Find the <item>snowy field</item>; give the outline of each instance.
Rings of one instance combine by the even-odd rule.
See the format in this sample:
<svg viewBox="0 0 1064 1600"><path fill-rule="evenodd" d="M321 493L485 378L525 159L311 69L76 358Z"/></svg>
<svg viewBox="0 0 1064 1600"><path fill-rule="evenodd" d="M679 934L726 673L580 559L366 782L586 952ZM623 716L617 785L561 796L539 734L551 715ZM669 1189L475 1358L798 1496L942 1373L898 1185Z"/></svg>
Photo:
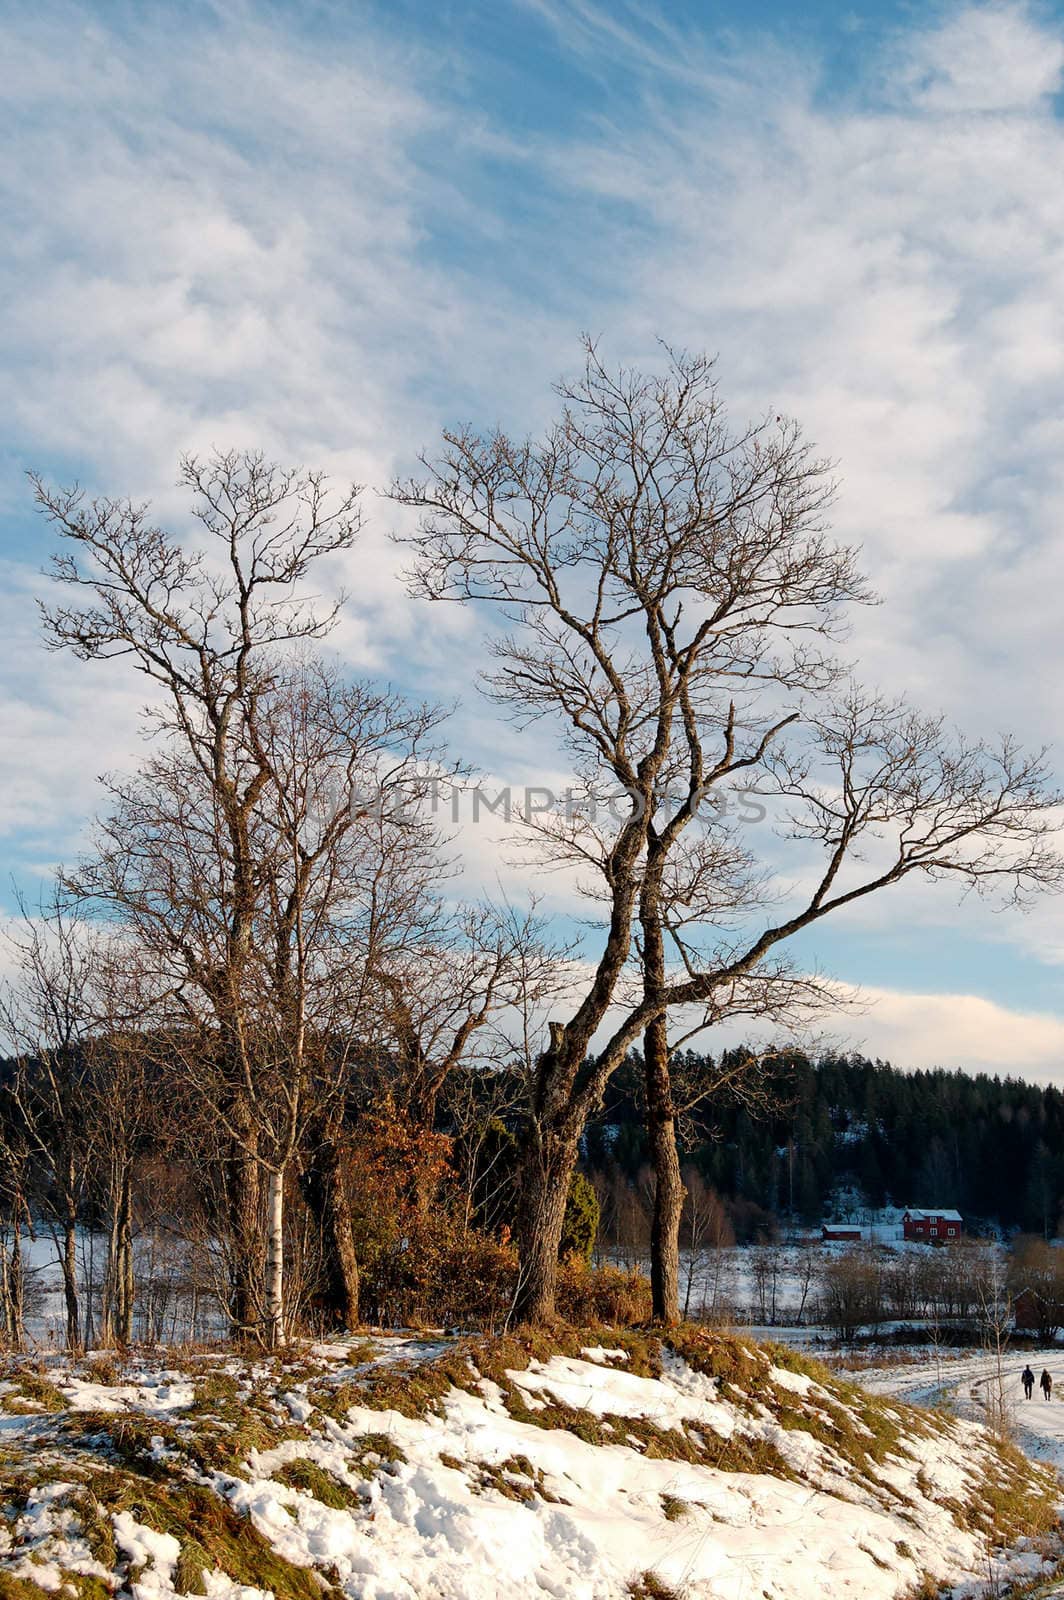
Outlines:
<svg viewBox="0 0 1064 1600"><path fill-rule="evenodd" d="M191 1270L192 1250L180 1237L162 1230L140 1234L134 1241L134 1266L137 1289L133 1336L138 1343L176 1343L225 1337L226 1326L216 1298L206 1286L192 1287L205 1274ZM33 1347L45 1353L63 1348L66 1340L66 1316L58 1244L44 1225L38 1223L32 1236L24 1232L20 1240L27 1277L26 1333ZM83 1307L90 1306L93 1318L98 1315L106 1257L106 1240L104 1234L80 1227L77 1234L78 1283ZM87 1341L91 1343L97 1330L94 1321L90 1321Z"/></svg>
<svg viewBox="0 0 1064 1600"><path fill-rule="evenodd" d="M887 1218L863 1230L870 1236L857 1245L826 1243L813 1236L787 1243L682 1251L680 1265L680 1309L685 1318L771 1330L770 1336L790 1342L796 1336L830 1342L831 1329L819 1326L824 1267L855 1250L860 1253L875 1249L884 1263L904 1261L945 1269L949 1254L900 1239L900 1224ZM226 1327L213 1286L212 1254L163 1229L139 1235L134 1242L137 1293L133 1335L136 1342L184 1343L225 1337ZM34 1347L45 1352L61 1349L65 1342L65 1310L56 1240L39 1224L34 1237L23 1235L22 1246L28 1274L26 1329ZM106 1252L104 1236L81 1228L77 1240L78 1272L83 1306L92 1307L86 1342L95 1339ZM649 1257L638 1250L608 1251L600 1259L650 1275ZM980 1252L1003 1268L1006 1254L1000 1243L981 1242ZM881 1336L919 1323L912 1316L903 1322L885 1320L878 1326Z"/></svg>
<svg viewBox="0 0 1064 1600"><path fill-rule="evenodd" d="M692 1600L897 1600L931 1578L972 1597L1003 1576L1031 1579L1044 1575L1046 1546L1013 1533L1002 1547L991 1531L993 1493L1006 1482L1053 1513L1060 1486L1003 1454L976 1420L908 1411L893 1395L928 1382L927 1368L871 1375L868 1394L803 1371L801 1360L758 1352L740 1340L700 1335L674 1353L639 1335L618 1334L616 1346L579 1345L538 1356L516 1341L470 1344L385 1338L302 1349L284 1364L227 1357L138 1357L125 1364L50 1362L46 1378L11 1367L0 1387L0 1443L13 1515L0 1532L0 1571L56 1594L75 1576L149 1600L198 1591L219 1600L306 1600L305 1576L312 1570L346 1600L569 1600L670 1595ZM980 1376L957 1368L948 1380L957 1390ZM229 1521L218 1532L202 1497Z"/></svg>

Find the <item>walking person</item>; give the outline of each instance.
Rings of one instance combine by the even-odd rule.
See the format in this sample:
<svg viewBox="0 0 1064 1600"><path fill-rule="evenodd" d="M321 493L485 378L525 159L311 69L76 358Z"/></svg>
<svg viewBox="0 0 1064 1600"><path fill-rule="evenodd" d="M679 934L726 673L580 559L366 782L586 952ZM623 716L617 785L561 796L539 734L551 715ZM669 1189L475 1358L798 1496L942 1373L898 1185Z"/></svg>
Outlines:
<svg viewBox="0 0 1064 1600"><path fill-rule="evenodd" d="M1039 1381L1045 1400L1047 1401L1051 1400L1053 1381L1052 1377L1048 1369L1044 1369Z"/></svg>
<svg viewBox="0 0 1064 1600"><path fill-rule="evenodd" d="M1022 1382L1026 1400L1030 1401L1032 1398L1035 1381L1034 1373L1029 1364L1025 1368L1022 1374Z"/></svg>

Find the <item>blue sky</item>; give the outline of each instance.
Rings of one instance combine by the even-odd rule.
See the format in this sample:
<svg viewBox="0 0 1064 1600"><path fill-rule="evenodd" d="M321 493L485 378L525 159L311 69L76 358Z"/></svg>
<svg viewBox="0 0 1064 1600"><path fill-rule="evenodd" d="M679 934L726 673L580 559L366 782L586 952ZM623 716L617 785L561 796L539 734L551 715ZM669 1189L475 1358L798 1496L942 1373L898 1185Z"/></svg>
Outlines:
<svg viewBox="0 0 1064 1600"><path fill-rule="evenodd" d="M985 734L1009 727L1064 754L1061 713L1064 469L1064 5L595 4L524 0L493 4L83 6L0 4L4 245L0 257L4 423L0 439L0 861L25 886L82 846L100 772L136 759L139 687L116 672L90 671L41 651L32 607L48 537L28 508L24 469L153 500L180 524L174 465L183 450L246 444L381 486L447 423L466 420L532 430L550 413L552 379L574 366L583 329L617 362L653 361L656 338L717 352L721 386L738 416L787 409L839 464L838 532L859 544L884 605L859 619L851 646L865 676ZM899 892L810 938L802 954L868 996L845 1036L901 1063L1003 1067L1064 1079L1064 919L1056 901L1022 917L964 904L943 888ZM364 543L344 578L353 602L334 644L352 668L460 701L454 743L498 781L533 782L557 761L550 747L500 728L470 689L481 645L479 620L408 601L387 536L396 513L371 495ZM466 840L469 886L528 887L500 839ZM559 885L553 907L565 919L576 907Z"/></svg>

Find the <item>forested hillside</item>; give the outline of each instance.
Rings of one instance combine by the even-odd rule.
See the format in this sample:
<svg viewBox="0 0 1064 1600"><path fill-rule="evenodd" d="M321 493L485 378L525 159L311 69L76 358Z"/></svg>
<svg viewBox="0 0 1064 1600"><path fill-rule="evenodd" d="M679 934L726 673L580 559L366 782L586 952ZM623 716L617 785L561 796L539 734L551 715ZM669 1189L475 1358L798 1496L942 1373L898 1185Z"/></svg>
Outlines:
<svg viewBox="0 0 1064 1600"><path fill-rule="evenodd" d="M1064 1187L1064 1093L1018 1080L942 1070L909 1072L855 1055L810 1060L798 1054L765 1066L754 1102L707 1102L686 1117L686 1158L731 1206L738 1237L764 1226L761 1210L811 1223L830 1213L834 1194L849 1183L859 1187L869 1208L898 1204L957 1206L971 1222L996 1219L1004 1226L1052 1235L1058 1232ZM635 1178L649 1160L639 1101L640 1064L633 1058L621 1074L586 1143L591 1169ZM678 1076L695 1087L719 1079L730 1057L682 1056Z"/></svg>

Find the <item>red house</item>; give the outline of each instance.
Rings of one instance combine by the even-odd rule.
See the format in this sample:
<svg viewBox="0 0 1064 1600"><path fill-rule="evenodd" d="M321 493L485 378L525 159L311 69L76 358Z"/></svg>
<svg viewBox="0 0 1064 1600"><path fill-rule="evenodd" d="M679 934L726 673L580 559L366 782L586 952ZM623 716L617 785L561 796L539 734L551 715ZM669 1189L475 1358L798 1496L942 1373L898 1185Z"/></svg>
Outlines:
<svg viewBox="0 0 1064 1600"><path fill-rule="evenodd" d="M958 1211L951 1209L932 1209L910 1208L902 1216L904 1240L935 1244L944 1243L960 1238L963 1233L963 1218Z"/></svg>

